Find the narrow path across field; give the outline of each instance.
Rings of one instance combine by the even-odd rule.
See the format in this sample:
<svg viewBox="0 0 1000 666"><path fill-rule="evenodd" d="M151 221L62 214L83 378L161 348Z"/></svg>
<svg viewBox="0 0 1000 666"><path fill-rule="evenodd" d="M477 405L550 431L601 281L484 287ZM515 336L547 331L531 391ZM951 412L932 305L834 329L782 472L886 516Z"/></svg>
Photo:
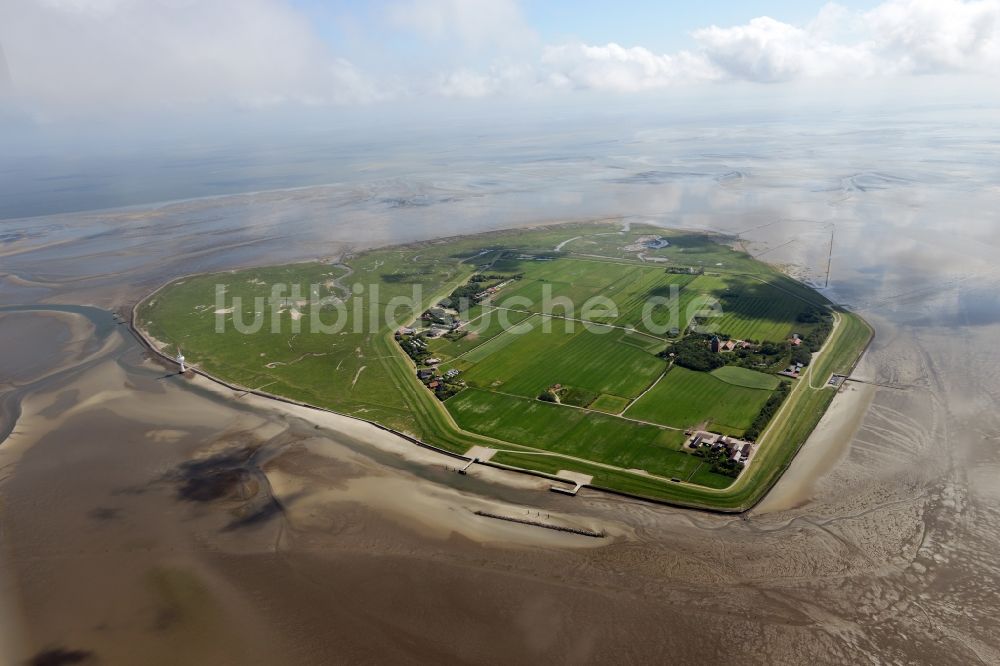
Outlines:
<svg viewBox="0 0 1000 666"><path fill-rule="evenodd" d="M656 386L666 375L673 365L673 361L671 360L667 367L655 381L641 393L637 396L629 401L625 407L618 414L622 419L627 417L622 416L632 405L644 396Z"/></svg>
<svg viewBox="0 0 1000 666"><path fill-rule="evenodd" d="M582 236L577 236L572 238L565 240L561 242L555 246L553 251L558 252L562 251L563 247L569 243L573 241L584 237Z"/></svg>
<svg viewBox="0 0 1000 666"><path fill-rule="evenodd" d="M634 328L635 327L622 326L561 315L542 313L538 313L530 311L513 308L491 305L494 309L533 315L555 319L578 322L589 325L592 325L621 330L640 335L662 342L666 342L667 338L662 338Z"/></svg>
<svg viewBox="0 0 1000 666"><path fill-rule="evenodd" d="M683 431L683 428L675 427L651 422L624 416L620 414L610 414L605 412L567 403L558 402L553 404L557 404L561 406L579 410L608 417L618 418L628 421L644 425L652 426L661 429L675 431ZM493 393L523 400L538 400L524 396L497 390L492 388L480 389L484 392Z"/></svg>

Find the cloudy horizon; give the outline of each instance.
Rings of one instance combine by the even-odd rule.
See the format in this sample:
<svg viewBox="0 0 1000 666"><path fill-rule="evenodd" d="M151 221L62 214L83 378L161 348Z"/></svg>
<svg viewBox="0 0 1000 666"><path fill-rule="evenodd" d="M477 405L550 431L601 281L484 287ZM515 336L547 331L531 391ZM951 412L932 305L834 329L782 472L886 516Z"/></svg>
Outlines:
<svg viewBox="0 0 1000 666"><path fill-rule="evenodd" d="M773 13L759 13L751 7L740 10L743 21L725 24L708 20L688 8L617 7L603 14L631 13L639 24L645 11L661 29L614 23L602 28L600 12L585 21L547 6L550 15L540 15L537 5L510 0L393 0L369 5L347 2L327 4L306 0L9 0L0 9L0 64L0 88L9 87L19 109L36 118L173 109L310 109L477 100L561 99L585 92L614 98L648 92L679 92L704 87L717 90L743 84L774 89L803 84L828 94L852 85L918 87L929 78L974 90L995 79L1000 68L1000 0L889 0L861 5L760 3Z"/></svg>

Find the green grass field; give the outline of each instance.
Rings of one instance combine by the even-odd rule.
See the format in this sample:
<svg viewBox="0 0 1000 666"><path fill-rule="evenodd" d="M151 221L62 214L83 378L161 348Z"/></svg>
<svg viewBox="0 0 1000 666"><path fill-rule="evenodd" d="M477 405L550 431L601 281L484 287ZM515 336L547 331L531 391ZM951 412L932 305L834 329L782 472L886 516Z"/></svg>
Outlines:
<svg viewBox="0 0 1000 666"><path fill-rule="evenodd" d="M624 416L678 428L688 428L706 424L709 429L727 434L740 435L749 426L771 394L770 390L748 388L726 382L707 373L697 372L675 366L656 385L625 412Z"/></svg>
<svg viewBox="0 0 1000 666"><path fill-rule="evenodd" d="M429 348L436 354L444 358L456 358L485 343L503 332L511 325L515 325L528 318L531 314L510 311L491 310L465 325L462 330L467 334L455 341L442 337L432 340L429 344Z"/></svg>
<svg viewBox="0 0 1000 666"><path fill-rule="evenodd" d="M169 284L136 307L136 322L170 355L182 348L190 364L232 382L386 425L449 451L463 453L474 445L497 448L496 462L543 471L574 470L594 475L593 486L699 507L738 510L752 505L773 483L824 412L835 392L823 385L831 372L850 370L872 333L855 315L840 312L838 326L810 371L813 386L801 379L760 439L753 463L736 481L712 472L702 460L684 451L682 428L706 423L719 432L738 435L748 426L779 381L772 375L729 366L707 374L674 367L652 388L668 366L657 354L667 346L667 323L682 329L703 300L718 299L724 314L712 323L730 336L781 341L795 329L798 313L829 305L814 291L704 234L632 226L626 233L604 224L590 223L493 233L370 251L346 259L343 264L308 263L189 277ZM463 284L476 272L518 277L471 315L493 314L465 325L472 332L456 340L429 339L428 350L443 359L442 369L458 368L469 387L442 403L417 380L414 365L393 339L393 332ZM651 232L669 238L671 246L649 253L706 275L669 273L662 264L644 263L625 247ZM599 296L614 300L615 309L585 311L580 300ZM656 296L676 301L654 307L651 326L640 321L645 303ZM537 400L539 393L558 383L560 404ZM546 295L556 300L555 316L540 315ZM418 302L399 304L417 285L423 293ZM564 316L614 324L589 328ZM508 331L499 316L525 330ZM392 307L396 320L388 322L385 309ZM275 283L285 287L276 297L271 289ZM261 330L241 332L256 321ZM554 247L577 236L559 252Z"/></svg>
<svg viewBox="0 0 1000 666"><path fill-rule="evenodd" d="M535 400L474 389L469 389L451 398L446 405L462 429L512 442L544 442L545 450L625 468L643 469L654 474L672 476L694 468L699 460L679 451L684 439L683 433L663 430L654 426L635 423L613 417Z"/></svg>
<svg viewBox="0 0 1000 666"><path fill-rule="evenodd" d="M627 399L612 395L602 394L595 399L588 408L611 414L618 414L625 409L629 402Z"/></svg>
<svg viewBox="0 0 1000 666"><path fill-rule="evenodd" d="M710 372L713 377L730 384L752 389L774 390L781 382L777 376L760 372L736 366L725 366Z"/></svg>
<svg viewBox="0 0 1000 666"><path fill-rule="evenodd" d="M466 380L480 386L492 386L498 381L500 390L533 398L549 386L561 384L627 398L636 395L653 382L665 368L665 363L650 353L620 343L622 332L616 329L596 328L597 333L580 327L572 334L555 332L545 334L541 325L500 354L484 360L468 372Z"/></svg>

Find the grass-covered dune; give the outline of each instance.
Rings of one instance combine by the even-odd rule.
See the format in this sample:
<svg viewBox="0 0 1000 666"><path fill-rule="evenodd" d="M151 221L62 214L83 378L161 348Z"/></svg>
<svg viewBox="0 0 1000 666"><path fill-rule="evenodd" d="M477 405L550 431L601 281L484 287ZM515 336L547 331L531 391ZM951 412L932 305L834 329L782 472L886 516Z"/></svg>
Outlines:
<svg viewBox="0 0 1000 666"><path fill-rule="evenodd" d="M826 383L832 373L849 373L873 333L857 315L835 309L823 296L708 234L633 225L625 230L609 224L587 223L492 233L367 251L330 263L316 262L188 277L166 285L136 306L134 323L167 355L182 351L190 365L234 384L378 423L459 455L476 445L497 449L494 463L555 474L564 469L594 476L592 486L700 508L736 511L752 507L776 480L822 416L837 390ZM734 436L760 432L751 464L735 479L684 447L685 429L704 428ZM481 292L489 286L496 291L459 313L455 329L439 336L394 336L399 326L427 327L432 323L420 315L443 300ZM749 341L746 348L711 355L704 341L712 333L724 340ZM417 376L418 367L456 376L427 387ZM797 380L777 376L793 360L812 361ZM654 236L670 240L669 246L650 249L642 245ZM787 342L794 334L804 341L800 348Z"/></svg>

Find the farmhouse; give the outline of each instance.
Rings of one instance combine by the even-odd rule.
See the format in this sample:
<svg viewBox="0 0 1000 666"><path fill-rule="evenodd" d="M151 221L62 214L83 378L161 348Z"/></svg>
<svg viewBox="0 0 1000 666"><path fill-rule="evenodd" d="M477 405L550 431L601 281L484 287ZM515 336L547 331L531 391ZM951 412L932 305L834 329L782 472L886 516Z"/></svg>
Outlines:
<svg viewBox="0 0 1000 666"><path fill-rule="evenodd" d="M790 365L784 370L777 373L779 375L797 379L805 366L801 363L795 363Z"/></svg>
<svg viewBox="0 0 1000 666"><path fill-rule="evenodd" d="M749 457L753 446L751 442L708 431L696 431L688 433L691 438L688 443L688 447L695 450L706 449L713 454L724 457L736 463L744 463Z"/></svg>
<svg viewBox="0 0 1000 666"><path fill-rule="evenodd" d="M510 284L514 280L506 280L475 294L474 298L477 302L485 299L493 295L504 287Z"/></svg>

